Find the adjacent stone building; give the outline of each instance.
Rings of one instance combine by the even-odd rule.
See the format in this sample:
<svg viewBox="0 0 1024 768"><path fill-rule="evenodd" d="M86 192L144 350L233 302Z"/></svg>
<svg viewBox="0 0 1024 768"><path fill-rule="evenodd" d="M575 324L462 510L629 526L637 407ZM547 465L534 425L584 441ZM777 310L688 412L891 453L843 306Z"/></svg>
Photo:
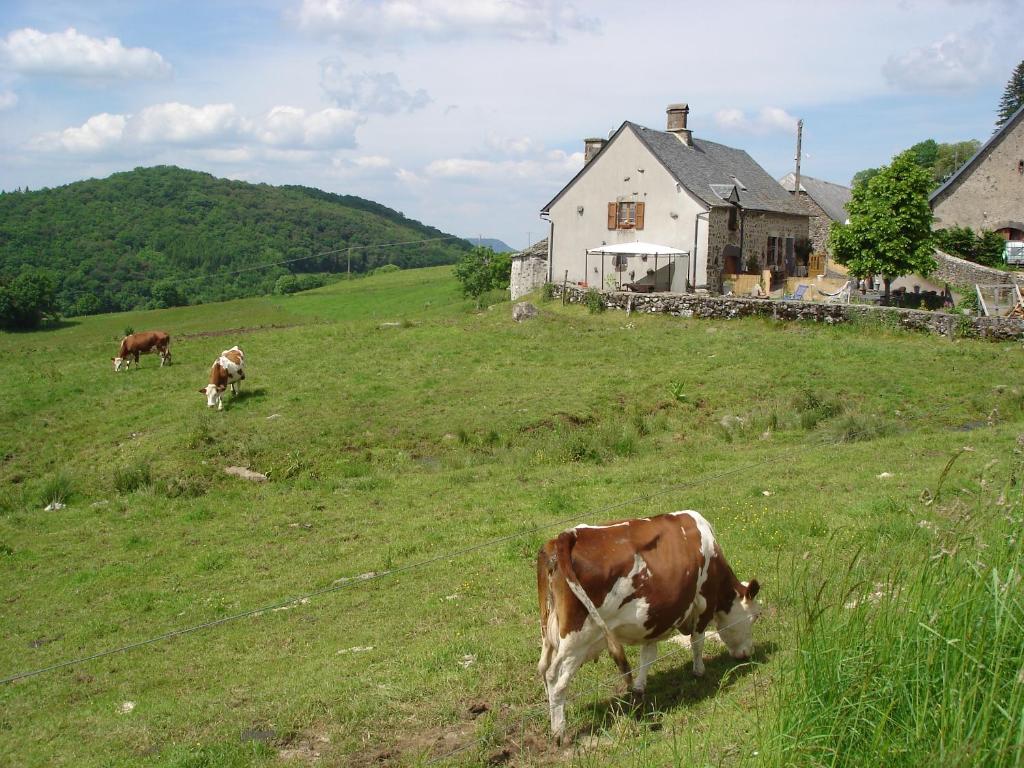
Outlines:
<svg viewBox="0 0 1024 768"><path fill-rule="evenodd" d="M511 300L516 301L521 297L541 287L548 280L548 239L543 239L524 250L512 255L510 287Z"/></svg>
<svg viewBox="0 0 1024 768"><path fill-rule="evenodd" d="M603 288L613 285L679 292L701 287L719 293L726 275L741 273L760 275L770 273L772 282L798 273L798 244L808 240L808 216L802 205L744 151L695 137L687 126L689 109L685 104L669 105L666 131L659 131L626 121L607 139L585 139L584 167L540 212L550 223L547 280ZM642 241L684 251L684 256L619 255L600 257L586 253L590 250Z"/></svg>
<svg viewBox="0 0 1024 768"><path fill-rule="evenodd" d="M1010 240L1024 240L1024 107L1022 107L979 149L977 153L929 197L934 216L934 228L968 227L977 231L994 229Z"/></svg>
<svg viewBox="0 0 1024 768"><path fill-rule="evenodd" d="M844 225L848 220L848 212L846 207L850 200L853 191L849 187L801 175L800 184L799 200L809 215L809 236L812 252L819 254L827 254L829 229L834 221ZM778 180L787 191L793 192L796 174L792 172Z"/></svg>

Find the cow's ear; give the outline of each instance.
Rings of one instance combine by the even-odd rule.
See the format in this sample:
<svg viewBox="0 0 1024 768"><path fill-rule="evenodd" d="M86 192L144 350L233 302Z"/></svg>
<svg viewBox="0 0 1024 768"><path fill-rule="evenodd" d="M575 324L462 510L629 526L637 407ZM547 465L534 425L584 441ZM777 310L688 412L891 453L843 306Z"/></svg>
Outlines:
<svg viewBox="0 0 1024 768"><path fill-rule="evenodd" d="M197 391L202 394L206 394L206 388L201 388Z"/></svg>
<svg viewBox="0 0 1024 768"><path fill-rule="evenodd" d="M747 599L751 600L755 598L758 593L760 589L760 584L756 579L752 579L748 584L746 589L747 595Z"/></svg>
<svg viewBox="0 0 1024 768"><path fill-rule="evenodd" d="M217 391L219 392L223 392L227 389L226 385L218 385L217 387Z"/></svg>

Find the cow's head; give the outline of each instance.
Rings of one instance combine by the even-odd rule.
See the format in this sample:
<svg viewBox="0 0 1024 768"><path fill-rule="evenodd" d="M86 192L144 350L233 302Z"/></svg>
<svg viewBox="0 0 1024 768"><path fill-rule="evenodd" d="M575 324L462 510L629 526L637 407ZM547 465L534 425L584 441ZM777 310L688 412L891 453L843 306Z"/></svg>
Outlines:
<svg viewBox="0 0 1024 768"><path fill-rule="evenodd" d="M733 657L740 660L749 658L753 651L753 633L752 628L761 613L761 607L755 600L761 586L756 579L749 582L739 582L734 591L735 595L727 611L720 610L715 612L715 623L720 637Z"/></svg>
<svg viewBox="0 0 1024 768"><path fill-rule="evenodd" d="M128 360L125 358L119 357L111 358L113 364L113 368L115 372L120 371L123 365L127 367Z"/></svg>
<svg viewBox="0 0 1024 768"><path fill-rule="evenodd" d="M219 411L223 409L222 394L227 387L223 385L216 385L211 383L205 387L198 390L201 393L206 395L207 399L207 404L209 408L217 407Z"/></svg>

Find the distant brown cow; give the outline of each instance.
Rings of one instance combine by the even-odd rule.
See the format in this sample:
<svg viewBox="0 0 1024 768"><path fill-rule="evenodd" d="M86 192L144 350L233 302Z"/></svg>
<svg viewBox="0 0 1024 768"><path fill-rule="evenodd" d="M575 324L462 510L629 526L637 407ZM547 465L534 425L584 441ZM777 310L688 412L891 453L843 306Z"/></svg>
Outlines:
<svg viewBox="0 0 1024 768"><path fill-rule="evenodd" d="M120 371L123 365L127 371L133 359L138 366L140 354L157 350L161 358L160 367L171 362L171 355L169 349L171 339L167 333L162 331L146 331L128 335L122 339L117 357L112 358L114 371Z"/></svg>
<svg viewBox="0 0 1024 768"><path fill-rule="evenodd" d="M209 384L198 391L207 396L207 407L215 407L219 410L223 410L222 394L230 384L234 395L238 395L238 384L245 379L244 365L245 360L243 351L237 345L223 352L211 367L210 372Z"/></svg>

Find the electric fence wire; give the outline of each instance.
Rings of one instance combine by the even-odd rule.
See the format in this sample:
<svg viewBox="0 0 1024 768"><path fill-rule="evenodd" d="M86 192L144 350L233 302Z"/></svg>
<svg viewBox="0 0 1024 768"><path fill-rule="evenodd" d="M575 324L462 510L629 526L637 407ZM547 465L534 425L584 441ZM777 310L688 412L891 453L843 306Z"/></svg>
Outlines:
<svg viewBox="0 0 1024 768"><path fill-rule="evenodd" d="M315 590L268 605L239 612L191 626L173 630L141 640L35 669L23 671L0 678L0 684L7 684L113 655L278 609L303 603L311 599L419 569L435 563L454 559L545 530L566 525L587 518L593 518L617 509L651 500L675 492L707 484L729 476L749 472L819 447L822 443L814 442L785 451L780 455L681 483L672 484L655 491L620 501L595 509L575 514L569 517L535 526L391 569L341 580L329 586Z"/></svg>

